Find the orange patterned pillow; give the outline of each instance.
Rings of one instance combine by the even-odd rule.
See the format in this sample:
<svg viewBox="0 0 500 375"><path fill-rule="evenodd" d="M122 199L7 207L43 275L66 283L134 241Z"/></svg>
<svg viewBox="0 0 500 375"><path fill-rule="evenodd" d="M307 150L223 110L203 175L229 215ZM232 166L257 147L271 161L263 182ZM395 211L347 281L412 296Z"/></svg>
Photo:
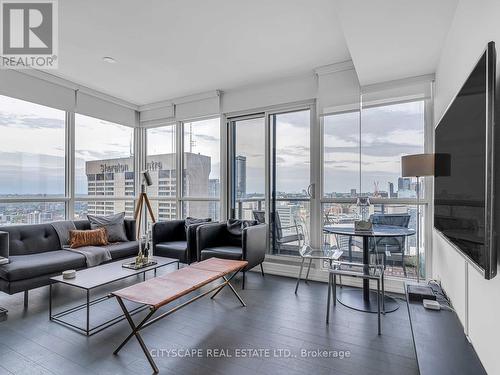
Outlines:
<svg viewBox="0 0 500 375"><path fill-rule="evenodd" d="M69 235L70 236L69 243L71 248L76 248L86 246L100 246L108 244L107 237L107 233L105 227L100 228L91 230L70 230Z"/></svg>

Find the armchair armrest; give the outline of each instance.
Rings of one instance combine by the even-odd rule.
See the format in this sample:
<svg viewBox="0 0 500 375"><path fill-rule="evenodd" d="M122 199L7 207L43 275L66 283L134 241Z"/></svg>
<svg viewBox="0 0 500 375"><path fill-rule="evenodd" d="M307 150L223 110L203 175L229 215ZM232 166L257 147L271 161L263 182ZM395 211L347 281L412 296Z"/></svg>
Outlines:
<svg viewBox="0 0 500 375"><path fill-rule="evenodd" d="M250 269L263 262L265 258L266 249L267 249L267 224L259 224L245 228L244 228L242 236L242 245L243 259L248 261L247 269Z"/></svg>
<svg viewBox="0 0 500 375"><path fill-rule="evenodd" d="M173 220L169 221L159 222L153 224L152 229L152 236L153 250L158 243L170 241L182 240L186 240L186 233L184 225L184 220Z"/></svg>
<svg viewBox="0 0 500 375"><path fill-rule="evenodd" d="M212 222L203 222L201 223L197 223L189 225L186 235L187 239L187 259L189 263L195 262L201 260L198 258L197 245L197 228L203 225L206 225Z"/></svg>
<svg viewBox="0 0 500 375"><path fill-rule="evenodd" d="M134 219L124 219L124 223L126 235L129 241L135 241L136 239L136 220Z"/></svg>
<svg viewBox="0 0 500 375"><path fill-rule="evenodd" d="M0 230L0 256L8 259L9 257L9 233L7 232L1 232Z"/></svg>
<svg viewBox="0 0 500 375"><path fill-rule="evenodd" d="M216 246L222 243L226 232L226 223L206 223L208 224L199 225L196 229L196 239L197 259L201 259L201 251L206 248Z"/></svg>

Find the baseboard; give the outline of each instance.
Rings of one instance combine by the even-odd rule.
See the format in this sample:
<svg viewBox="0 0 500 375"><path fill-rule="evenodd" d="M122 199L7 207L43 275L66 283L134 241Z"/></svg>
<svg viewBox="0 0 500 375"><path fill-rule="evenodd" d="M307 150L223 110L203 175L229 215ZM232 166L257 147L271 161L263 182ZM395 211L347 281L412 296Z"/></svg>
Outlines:
<svg viewBox="0 0 500 375"><path fill-rule="evenodd" d="M286 263L280 263L274 259L263 262L264 273L280 276L288 277L296 279L298 275L300 267L300 260L289 260L288 258ZM394 293L404 294L404 279L386 277L385 282L385 291ZM309 275L309 280L328 283L328 272L318 268L319 263L313 263ZM343 285L358 287L362 287L362 280L360 279L349 277L344 277L342 280ZM260 267L256 267L250 271L261 273L260 272ZM304 266L302 277L305 277L306 271L306 266Z"/></svg>

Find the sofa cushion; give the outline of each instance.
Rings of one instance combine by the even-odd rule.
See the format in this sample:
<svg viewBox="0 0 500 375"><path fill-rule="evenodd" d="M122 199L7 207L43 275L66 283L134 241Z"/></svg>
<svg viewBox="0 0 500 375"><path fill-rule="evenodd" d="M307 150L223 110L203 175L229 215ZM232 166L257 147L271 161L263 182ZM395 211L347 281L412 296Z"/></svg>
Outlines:
<svg viewBox="0 0 500 375"><path fill-rule="evenodd" d="M124 242L128 241L128 239L125 231L124 220L125 212L106 216L86 215L91 225L91 229L95 229L103 227L107 230L108 242L112 243L119 242Z"/></svg>
<svg viewBox="0 0 500 375"><path fill-rule="evenodd" d="M1 231L9 233L9 256L13 256L39 253L57 250L61 250L59 238L55 230L51 224L37 224L35 225L24 225L2 226Z"/></svg>
<svg viewBox="0 0 500 375"><path fill-rule="evenodd" d="M188 228L192 225L198 225L211 222L211 218L201 218L187 217L184 222L185 224L186 236L187 234Z"/></svg>
<svg viewBox="0 0 500 375"><path fill-rule="evenodd" d="M124 221L124 225L126 234L129 241L135 241L136 239L136 221L133 219L129 219L125 218ZM87 220L75 220L74 222L76 229L83 230L90 230L91 228L90 222Z"/></svg>
<svg viewBox="0 0 500 375"><path fill-rule="evenodd" d="M239 260L242 258L242 248L235 246L218 246L214 247L206 248L201 251L201 260L205 260L214 257L226 259Z"/></svg>
<svg viewBox="0 0 500 375"><path fill-rule="evenodd" d="M186 254L187 256L187 241L172 241L168 242L163 242L156 244L154 251L154 256L159 256L177 259L183 263L187 263Z"/></svg>
<svg viewBox="0 0 500 375"><path fill-rule="evenodd" d="M257 225L259 223L255 220L244 220L234 219L230 219L226 222L227 230L227 231L231 234L235 236L241 236L244 228L251 226Z"/></svg>
<svg viewBox="0 0 500 375"><path fill-rule="evenodd" d="M139 247L138 241L126 241L128 242L123 242L111 244L105 247L110 251L111 256L113 260L118 259L130 257L137 256L139 250L138 245Z"/></svg>
<svg viewBox="0 0 500 375"><path fill-rule="evenodd" d="M59 273L65 270L86 268L86 261L84 256L76 252L69 250L57 250L46 252L19 256L15 255L9 257L10 263L0 267L0 278L10 281L22 280L44 275Z"/></svg>

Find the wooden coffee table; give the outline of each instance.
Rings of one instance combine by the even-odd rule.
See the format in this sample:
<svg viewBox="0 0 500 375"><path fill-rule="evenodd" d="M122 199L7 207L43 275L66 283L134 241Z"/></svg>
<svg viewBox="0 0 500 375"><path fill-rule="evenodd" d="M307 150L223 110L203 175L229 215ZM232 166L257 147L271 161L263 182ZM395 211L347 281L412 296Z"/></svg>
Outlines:
<svg viewBox="0 0 500 375"><path fill-rule="evenodd" d="M103 296L91 301L91 292L97 288L106 285L134 276L142 274L145 281L146 272L153 271L155 277L157 269L176 263L179 269L179 260L165 257L154 257L157 264L137 270L130 269L122 267L122 264L134 261L135 258L124 259L94 267L77 271L75 279L64 279L62 275L50 278L52 282L49 287L49 320L72 329L87 336L91 336L121 321L126 318L124 314L119 315L96 326L91 327L90 316L90 306L100 303L109 299L109 295ZM86 302L71 308L53 314L53 306L52 289L53 283L59 283L86 291ZM84 309L86 309L86 323L85 327L81 327L62 318L68 315ZM130 314L136 314L148 307L146 306L140 306L132 310Z"/></svg>

